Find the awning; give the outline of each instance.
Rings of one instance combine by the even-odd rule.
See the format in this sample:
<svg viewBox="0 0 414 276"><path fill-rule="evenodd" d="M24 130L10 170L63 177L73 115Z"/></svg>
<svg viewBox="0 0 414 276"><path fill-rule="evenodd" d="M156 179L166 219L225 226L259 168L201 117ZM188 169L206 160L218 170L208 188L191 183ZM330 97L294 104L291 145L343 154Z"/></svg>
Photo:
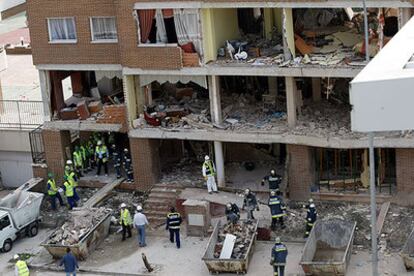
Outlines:
<svg viewBox="0 0 414 276"><path fill-rule="evenodd" d="M95 71L95 75L96 79L97 82L104 78L113 79L115 77L122 79L122 71Z"/></svg>
<svg viewBox="0 0 414 276"><path fill-rule="evenodd" d="M140 80L140 84L141 86L145 86L150 84L155 81L156 81L161 84L166 82L175 83L182 82L180 83L186 84L190 82L196 83L197 84L207 89L207 83L206 76L184 76L158 75L141 75L139 76Z"/></svg>

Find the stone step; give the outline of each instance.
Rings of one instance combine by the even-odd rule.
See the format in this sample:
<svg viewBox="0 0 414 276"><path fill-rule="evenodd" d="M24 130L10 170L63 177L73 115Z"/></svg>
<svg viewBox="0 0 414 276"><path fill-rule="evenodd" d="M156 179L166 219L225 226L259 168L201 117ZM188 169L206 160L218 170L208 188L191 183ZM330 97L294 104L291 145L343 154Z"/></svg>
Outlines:
<svg viewBox="0 0 414 276"><path fill-rule="evenodd" d="M158 187L156 187L151 189L151 193L171 193L178 194L176 193L180 192L180 190L175 188Z"/></svg>
<svg viewBox="0 0 414 276"><path fill-rule="evenodd" d="M154 185L154 188L163 188L174 189L181 190L185 188L182 185L174 183L159 183Z"/></svg>
<svg viewBox="0 0 414 276"><path fill-rule="evenodd" d="M156 193L150 193L148 197L148 199L175 199L177 198L177 194L175 193L168 193L158 192Z"/></svg>
<svg viewBox="0 0 414 276"><path fill-rule="evenodd" d="M152 216L147 216L147 218L151 225L152 224L158 226L165 224L166 220L164 217Z"/></svg>
<svg viewBox="0 0 414 276"><path fill-rule="evenodd" d="M149 209L144 213L148 216L155 217L161 217L165 219L168 212L166 212L158 210Z"/></svg>
<svg viewBox="0 0 414 276"><path fill-rule="evenodd" d="M145 209L148 211L161 211L165 213L168 213L170 209L173 206L171 206L167 204L149 204L148 206L147 204Z"/></svg>
<svg viewBox="0 0 414 276"><path fill-rule="evenodd" d="M175 206L176 200L175 198L148 198L145 202L145 206L154 206L152 205L159 206L170 206L171 204Z"/></svg>

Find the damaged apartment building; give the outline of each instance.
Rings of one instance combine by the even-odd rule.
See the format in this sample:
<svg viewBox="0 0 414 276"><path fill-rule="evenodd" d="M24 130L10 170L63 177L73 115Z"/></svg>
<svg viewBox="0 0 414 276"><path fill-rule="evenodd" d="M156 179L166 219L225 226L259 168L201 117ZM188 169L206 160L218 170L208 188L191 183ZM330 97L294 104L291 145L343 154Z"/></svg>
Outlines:
<svg viewBox="0 0 414 276"><path fill-rule="evenodd" d="M249 187L256 191L266 191L259 181L273 168L284 178L285 192L290 199L304 200L310 196L321 199L354 200L368 199L369 173L367 136L350 131L349 83L366 65L364 55L367 46L371 56L375 56L411 17L413 1L396 0L380 1L367 0L368 9L369 45L364 44L362 1L337 0L317 1L160 1L105 0L93 1L60 0L51 5L49 0L29 0L28 15L32 40L33 60L39 72L46 119L42 129L46 165L35 166L35 176L49 170L60 176L74 144L87 138L94 132L110 132L122 146L130 148L135 181L122 187L146 192L159 182L189 185L202 185L201 166L205 153L213 156L217 169L219 186L237 190ZM414 154L414 143L399 149L400 141L408 138L400 133L385 133L376 139L376 181L380 197L394 196L409 186L407 174L414 174L413 165L406 157Z"/></svg>

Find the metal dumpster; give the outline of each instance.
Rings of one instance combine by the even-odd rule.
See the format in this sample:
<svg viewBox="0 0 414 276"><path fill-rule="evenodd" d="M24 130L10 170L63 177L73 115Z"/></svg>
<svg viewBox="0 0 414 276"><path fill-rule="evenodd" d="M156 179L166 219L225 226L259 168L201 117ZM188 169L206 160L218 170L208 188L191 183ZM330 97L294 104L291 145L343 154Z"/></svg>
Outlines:
<svg viewBox="0 0 414 276"><path fill-rule="evenodd" d="M320 220L316 222L305 245L300 263L306 275L345 275L351 256L356 222L334 218L332 219Z"/></svg>
<svg viewBox="0 0 414 276"><path fill-rule="evenodd" d="M406 242L400 254L404 262L404 264L407 270L410 271L414 269L414 229L413 229Z"/></svg>
<svg viewBox="0 0 414 276"><path fill-rule="evenodd" d="M109 233L110 220L111 214L109 211L85 236L75 245L65 245L49 244L48 242L54 233L48 236L46 240L41 244L54 258L59 258L63 257L66 253L66 248L70 248L72 253L80 260L85 260L90 252L92 252L96 247L98 245L103 242L106 237Z"/></svg>
<svg viewBox="0 0 414 276"><path fill-rule="evenodd" d="M230 259L223 259L215 258L214 255L215 248L218 238L219 231L221 227L220 220L216 225L212 234L210 238L204 255L202 259L205 263L210 273L217 273L215 274L226 272L235 273L239 274L240 273L244 274L247 273L249 263L252 256L257 235L257 230L258 222L253 220L254 230L249 243L246 253L243 258L239 259L232 258Z"/></svg>

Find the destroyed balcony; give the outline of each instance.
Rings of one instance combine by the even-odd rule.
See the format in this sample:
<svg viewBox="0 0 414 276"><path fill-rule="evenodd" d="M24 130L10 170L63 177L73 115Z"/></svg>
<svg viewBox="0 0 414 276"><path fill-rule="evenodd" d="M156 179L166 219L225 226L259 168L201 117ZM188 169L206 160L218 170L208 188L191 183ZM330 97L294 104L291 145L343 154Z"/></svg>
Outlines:
<svg viewBox="0 0 414 276"><path fill-rule="evenodd" d="M52 87L52 94L51 105L53 109L52 122L45 122L45 128L52 128L72 130L109 131L122 132L127 131L126 116L127 111L124 102L124 96L120 72L100 71L73 72L51 71L50 76Z"/></svg>
<svg viewBox="0 0 414 276"><path fill-rule="evenodd" d="M146 69L173 69L178 70L184 67L199 67L203 58L203 45L200 20L200 9L136 9L134 14L138 28L138 51L143 55L140 55L142 67Z"/></svg>
<svg viewBox="0 0 414 276"><path fill-rule="evenodd" d="M354 77L366 65L365 58L365 49L362 14L351 9L270 9L272 13L269 13L268 9L259 9L261 13L257 19L253 16L251 20L253 25L255 21L258 29L256 33L243 31L242 25L234 20L233 32L225 34L225 38L215 38L220 40L214 55L209 57L207 66L214 69L230 67L237 74L246 68L252 68L267 75L306 76ZM398 30L397 9L369 9L370 42L369 49L370 56L373 57L390 39ZM285 17L286 21L280 22L281 15Z"/></svg>

